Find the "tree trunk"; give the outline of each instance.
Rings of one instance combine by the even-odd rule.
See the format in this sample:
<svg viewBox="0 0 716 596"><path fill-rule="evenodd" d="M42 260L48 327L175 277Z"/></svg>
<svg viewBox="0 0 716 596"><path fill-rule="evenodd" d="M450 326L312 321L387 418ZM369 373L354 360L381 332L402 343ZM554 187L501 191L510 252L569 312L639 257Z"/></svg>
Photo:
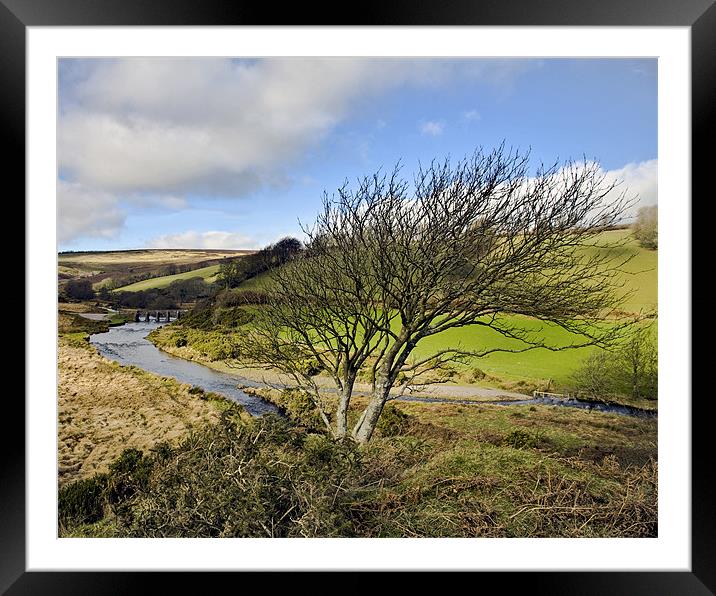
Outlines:
<svg viewBox="0 0 716 596"><path fill-rule="evenodd" d="M390 387L380 386L373 395L359 422L353 432L353 438L360 444L366 444L371 438L388 397Z"/></svg>
<svg viewBox="0 0 716 596"><path fill-rule="evenodd" d="M353 431L353 438L360 444L366 444L371 438L399 371L406 361L415 346L416 340L406 341L408 334L401 331L401 335L387 355L379 376L380 380L376 385L369 403Z"/></svg>
<svg viewBox="0 0 716 596"><path fill-rule="evenodd" d="M336 428L335 437L342 440L347 434L347 428L348 424L347 419L349 406L355 380L355 377L349 377L344 383L336 413Z"/></svg>

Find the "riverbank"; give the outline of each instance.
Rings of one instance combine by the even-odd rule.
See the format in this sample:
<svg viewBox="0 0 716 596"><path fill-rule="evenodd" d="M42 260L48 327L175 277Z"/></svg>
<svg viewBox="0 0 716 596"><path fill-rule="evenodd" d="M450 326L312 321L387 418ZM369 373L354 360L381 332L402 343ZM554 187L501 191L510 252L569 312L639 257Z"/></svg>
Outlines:
<svg viewBox="0 0 716 596"><path fill-rule="evenodd" d="M191 345L177 340L177 328L164 326L154 330L146 337L159 349L174 356L202 364L217 371L238 376L255 383L271 386L290 386L295 382L290 377L274 370L250 368L233 365L228 359L216 359L213 354L200 350L201 346ZM480 386L472 384L438 383L422 386L416 386L407 391L406 395L418 397L433 397L442 399L467 400L479 402L500 400L509 401L522 400L531 396L530 388L540 386L533 383L516 384L522 391L511 390L499 387ZM332 380L326 375L319 375L313 378L317 386L329 393L335 390ZM369 393L370 384L358 381L355 385L356 393ZM203 333L192 330L195 334Z"/></svg>
<svg viewBox="0 0 716 596"><path fill-rule="evenodd" d="M58 343L58 479L60 485L106 470L111 462L127 447L147 451L161 441L176 442L198 426L217 421L221 407L220 401L208 399L204 393L192 393L190 385L153 375L138 368L121 366L102 357L84 338L82 332L60 336Z"/></svg>
<svg viewBox="0 0 716 596"><path fill-rule="evenodd" d="M147 337L157 348L173 356L198 363L220 372L237 376L257 384L276 387L288 387L295 383L292 378L274 370L249 368L232 365L228 359L217 359L215 354L207 346L215 347L216 339L212 333L193 330L189 334L177 327L163 326L152 331ZM407 397L430 398L460 402L522 401L533 397L533 391L546 391L549 385L546 381L532 380L507 380L484 374L482 375L480 384L460 382L466 374L475 376L474 370L467 373L455 374L455 380L414 387L403 393ZM579 398L597 405L622 406L652 412L658 412L658 401L623 397L613 397L605 400ZM323 374L313 378L317 386L328 394L335 392L335 388L331 379ZM368 394L371 388L369 384L358 381L355 385L355 394ZM225 336L219 339L228 345L229 339ZM227 346L218 346L218 351L226 350Z"/></svg>

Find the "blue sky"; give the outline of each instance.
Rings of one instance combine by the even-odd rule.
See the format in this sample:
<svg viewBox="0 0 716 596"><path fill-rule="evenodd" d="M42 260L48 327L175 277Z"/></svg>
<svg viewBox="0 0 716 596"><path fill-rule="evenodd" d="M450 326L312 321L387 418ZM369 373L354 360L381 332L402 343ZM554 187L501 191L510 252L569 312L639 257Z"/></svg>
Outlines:
<svg viewBox="0 0 716 596"><path fill-rule="evenodd" d="M58 241L60 250L103 250L148 247L207 248L256 248L289 234L300 235L297 219L310 224L324 192L400 161L408 178L420 161L465 156L479 146L490 148L502 142L531 152L534 164L576 158L596 159L610 176L620 180L646 204L656 204L657 128L657 61L650 59L411 60L381 59L124 59L110 60L60 60L58 136Z"/></svg>

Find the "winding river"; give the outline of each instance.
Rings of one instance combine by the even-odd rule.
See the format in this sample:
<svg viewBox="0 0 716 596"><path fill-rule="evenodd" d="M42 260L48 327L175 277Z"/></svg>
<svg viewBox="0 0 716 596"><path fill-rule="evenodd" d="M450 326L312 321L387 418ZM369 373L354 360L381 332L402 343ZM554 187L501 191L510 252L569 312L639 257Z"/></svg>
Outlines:
<svg viewBox="0 0 716 596"><path fill-rule="evenodd" d="M181 382L200 387L206 391L216 392L244 406L249 413L256 416L269 412L279 412L274 405L260 398L246 393L237 385L261 387L261 383L236 375L224 373L195 362L176 357L160 350L147 339L147 335L161 324L151 322L134 322L111 328L108 332L90 335L90 341L104 357L124 365L133 365L162 376L172 377ZM499 401L475 401L406 396L399 399L407 401L437 402L470 405L491 404L507 406L522 405L549 405L571 407L641 417L656 417L657 413L624 406L589 402L576 399L534 398L527 397L523 400Z"/></svg>
<svg viewBox="0 0 716 596"><path fill-rule="evenodd" d="M152 321L128 323L111 328L108 332L90 335L90 343L96 346L100 354L123 365L133 365L162 376L172 377L183 383L199 386L206 391L216 392L244 406L249 413L255 416L278 410L274 405L258 397L247 394L236 386L240 383L246 386L261 386L260 384L244 378L220 372L198 363L172 356L160 350L146 338L149 333L160 325Z"/></svg>

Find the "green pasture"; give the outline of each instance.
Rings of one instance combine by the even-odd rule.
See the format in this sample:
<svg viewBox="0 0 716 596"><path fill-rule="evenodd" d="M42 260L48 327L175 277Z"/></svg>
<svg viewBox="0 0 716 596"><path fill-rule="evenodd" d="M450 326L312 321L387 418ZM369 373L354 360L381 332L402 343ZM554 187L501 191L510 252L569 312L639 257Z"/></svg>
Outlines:
<svg viewBox="0 0 716 596"><path fill-rule="evenodd" d="M115 292L127 291L128 292L136 292L144 290L163 288L169 286L173 281L190 279L196 277L200 277L208 283L213 283L216 279L219 269L219 265L217 264L186 272L148 279L115 289Z"/></svg>
<svg viewBox="0 0 716 596"><path fill-rule="evenodd" d="M244 290L258 291L264 289L268 282L270 278L270 271L267 271L256 276L248 279L241 283L241 284L234 289L239 291Z"/></svg>

